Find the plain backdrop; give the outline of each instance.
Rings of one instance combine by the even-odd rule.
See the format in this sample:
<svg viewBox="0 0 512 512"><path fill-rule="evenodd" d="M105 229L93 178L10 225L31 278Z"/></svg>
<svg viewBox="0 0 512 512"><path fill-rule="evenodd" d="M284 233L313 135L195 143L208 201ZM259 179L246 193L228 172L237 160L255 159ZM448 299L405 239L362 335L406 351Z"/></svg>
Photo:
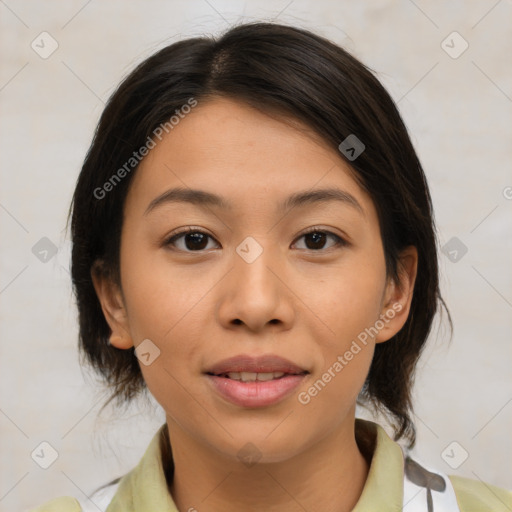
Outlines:
<svg viewBox="0 0 512 512"><path fill-rule="evenodd" d="M206 34L217 35L234 23L256 20L275 21L308 28L343 46L375 71L398 105L427 174L434 202L439 235L442 290L453 317L454 331L451 344L446 322L438 322L419 365L415 391L418 460L442 471L511 488L512 424L511 330L512 324L512 182L511 167L512 97L510 59L512 52L512 1L398 1L292 0L239 2L222 0L158 1L32 1L0 0L1 67L0 72L1 143L0 242L1 385L0 390L0 510L22 511L59 495L84 496L102 484L128 471L139 459L164 417L158 405L143 402L123 411L108 410L97 418L105 397L92 376L81 370L78 359L76 313L69 280L69 238L65 230L66 217L75 181L105 102L119 82L135 65L161 47L184 38ZM54 454L58 457L46 470L40 466Z"/></svg>

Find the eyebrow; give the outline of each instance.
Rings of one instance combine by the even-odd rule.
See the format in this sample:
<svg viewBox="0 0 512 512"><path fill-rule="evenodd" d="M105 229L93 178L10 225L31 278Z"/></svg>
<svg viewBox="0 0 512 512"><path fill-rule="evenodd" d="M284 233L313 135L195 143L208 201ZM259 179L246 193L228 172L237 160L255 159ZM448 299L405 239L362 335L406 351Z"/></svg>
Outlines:
<svg viewBox="0 0 512 512"><path fill-rule="evenodd" d="M144 213L145 216L157 208L166 204L178 202L194 204L194 205L208 207L215 207L227 210L233 210L233 205L228 201L222 197L213 193L202 190L178 187L170 189L157 197L150 202ZM291 195L278 205L278 211L282 211L298 207L314 204L325 203L331 201L338 201L354 208L364 215L364 211L361 205L352 194L337 188L324 188L320 189L297 192Z"/></svg>

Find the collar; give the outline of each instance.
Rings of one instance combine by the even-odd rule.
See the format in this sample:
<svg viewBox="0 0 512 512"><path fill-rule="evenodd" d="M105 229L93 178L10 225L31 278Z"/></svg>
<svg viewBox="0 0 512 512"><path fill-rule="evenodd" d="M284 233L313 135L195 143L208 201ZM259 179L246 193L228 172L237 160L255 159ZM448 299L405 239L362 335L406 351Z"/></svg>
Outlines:
<svg viewBox="0 0 512 512"><path fill-rule="evenodd" d="M366 512L376 510L380 512L395 512L402 509L403 503L404 468L404 456L400 445L391 439L383 427L374 422L356 418L355 429L355 436L361 451L371 455L370 467L366 482L361 495L355 507L352 512Z"/></svg>
<svg viewBox="0 0 512 512"><path fill-rule="evenodd" d="M377 509L381 512L395 512L402 509L403 499L404 457L400 445L392 440L383 428L376 423L358 418L355 419L355 436L360 449L371 462L368 476L360 498L352 512L365 512ZM157 510L161 512L179 512L169 492L162 462L162 449L165 449L167 426L165 423L155 435L138 465L121 479L114 496L105 512L132 512L144 510Z"/></svg>

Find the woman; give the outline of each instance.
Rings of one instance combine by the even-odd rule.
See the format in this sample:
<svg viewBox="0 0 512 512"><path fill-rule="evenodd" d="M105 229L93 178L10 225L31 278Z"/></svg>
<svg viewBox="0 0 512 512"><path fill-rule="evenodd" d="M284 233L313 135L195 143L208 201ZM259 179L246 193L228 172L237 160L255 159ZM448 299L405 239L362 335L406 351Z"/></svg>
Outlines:
<svg viewBox="0 0 512 512"><path fill-rule="evenodd" d="M195 38L169 45L142 63L123 81L106 106L77 183L72 206L72 277L79 310L81 350L112 388L112 399L130 400L146 387L165 410L167 422L157 433L136 469L86 499L60 498L36 510L179 511L283 510L364 511L511 510L512 493L490 485L425 468L407 456L415 441L411 395L415 367L442 301L438 283L437 247L431 200L423 170L393 101L370 70L338 46L305 30L276 24L254 23L234 27L219 39ZM356 402L385 412L395 432L393 441L379 424L355 418Z"/></svg>

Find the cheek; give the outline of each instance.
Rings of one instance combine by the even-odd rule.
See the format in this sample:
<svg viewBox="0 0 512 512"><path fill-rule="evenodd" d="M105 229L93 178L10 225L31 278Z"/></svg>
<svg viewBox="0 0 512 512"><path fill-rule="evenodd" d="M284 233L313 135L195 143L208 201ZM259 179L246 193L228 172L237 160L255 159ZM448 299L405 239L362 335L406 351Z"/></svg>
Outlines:
<svg viewBox="0 0 512 512"><path fill-rule="evenodd" d="M309 295L310 300L314 300L320 317L329 328L320 329L324 336L319 337L318 322L312 323L310 335L315 342L311 349L319 355L317 370L298 392L295 407L301 418L301 426L319 434L326 434L343 422L349 412L354 407L369 370L373 356L375 345L369 328L374 324L380 312L380 302L382 286L382 275L375 270L371 272L338 272L336 278L323 283L323 294Z"/></svg>
<svg viewBox="0 0 512 512"><path fill-rule="evenodd" d="M131 330L140 340L149 339L155 344L158 355L150 365L141 364L141 370L149 391L171 417L179 419L183 412L191 416L187 421L204 421L204 418L196 417L197 408L191 406L191 383L195 383L198 372L197 362L205 350L200 348L205 342L206 327L200 321L208 316L200 299L201 295L196 296L189 290L182 290L178 287L171 287L173 293L155 288L152 293L141 293L132 301Z"/></svg>
<svg viewBox="0 0 512 512"><path fill-rule="evenodd" d="M381 312L381 302L386 280L383 256L379 259L379 252L375 251L374 255L367 256L359 254L354 254L335 270L331 270L328 277L319 280L319 285L309 287L307 296L308 304L322 322L311 322L309 326L311 339L315 340L314 350L321 354L319 367L313 383L302 389L306 394L300 403L320 413L320 409L330 408L330 404L336 404L337 408L330 411L335 415L346 409L349 404L355 401L368 373L374 351L375 326Z"/></svg>
<svg viewBox="0 0 512 512"><path fill-rule="evenodd" d="M145 338L154 338L156 343L169 343L175 336L184 323L190 328L189 315L194 314L206 292L213 284L211 272L203 276L199 265L181 267L171 262L163 250L156 250L128 235L124 249L124 256L121 263L122 283L125 294L130 330L136 344Z"/></svg>
<svg viewBox="0 0 512 512"><path fill-rule="evenodd" d="M141 364L141 370L149 390L158 402L172 415L172 411L190 410L190 396L185 390L190 388L191 373L198 371L197 362L205 351L201 349L202 344L208 343L204 333L209 331L206 323L211 316L208 312L208 298L205 294L210 290L218 279L205 269L204 276L197 266L192 271L192 266L181 270L169 263L161 251L130 250L130 239L128 236L121 268L130 332L135 346L148 338L156 347L155 351L158 355L149 365Z"/></svg>
<svg viewBox="0 0 512 512"><path fill-rule="evenodd" d="M308 393L312 398L317 396L315 408L331 403L342 405L342 401L348 404L356 399L368 372L374 352L374 339L375 333L372 328L379 317L380 295L380 286L370 285L364 287L359 279L344 282L344 292L337 286L336 291L328 290L330 301L322 298L325 323L329 326L329 331L322 329L326 334L320 337L312 331L310 336L317 341L312 349L321 352L320 364L315 377L315 389L310 389Z"/></svg>
<svg viewBox="0 0 512 512"><path fill-rule="evenodd" d="M316 323L322 327L321 331L327 343L328 350L341 351L370 326L374 325L381 312L381 304L386 282L386 276L384 264L381 259L354 253L335 268L329 269L325 276L307 285L306 303L321 321Z"/></svg>

